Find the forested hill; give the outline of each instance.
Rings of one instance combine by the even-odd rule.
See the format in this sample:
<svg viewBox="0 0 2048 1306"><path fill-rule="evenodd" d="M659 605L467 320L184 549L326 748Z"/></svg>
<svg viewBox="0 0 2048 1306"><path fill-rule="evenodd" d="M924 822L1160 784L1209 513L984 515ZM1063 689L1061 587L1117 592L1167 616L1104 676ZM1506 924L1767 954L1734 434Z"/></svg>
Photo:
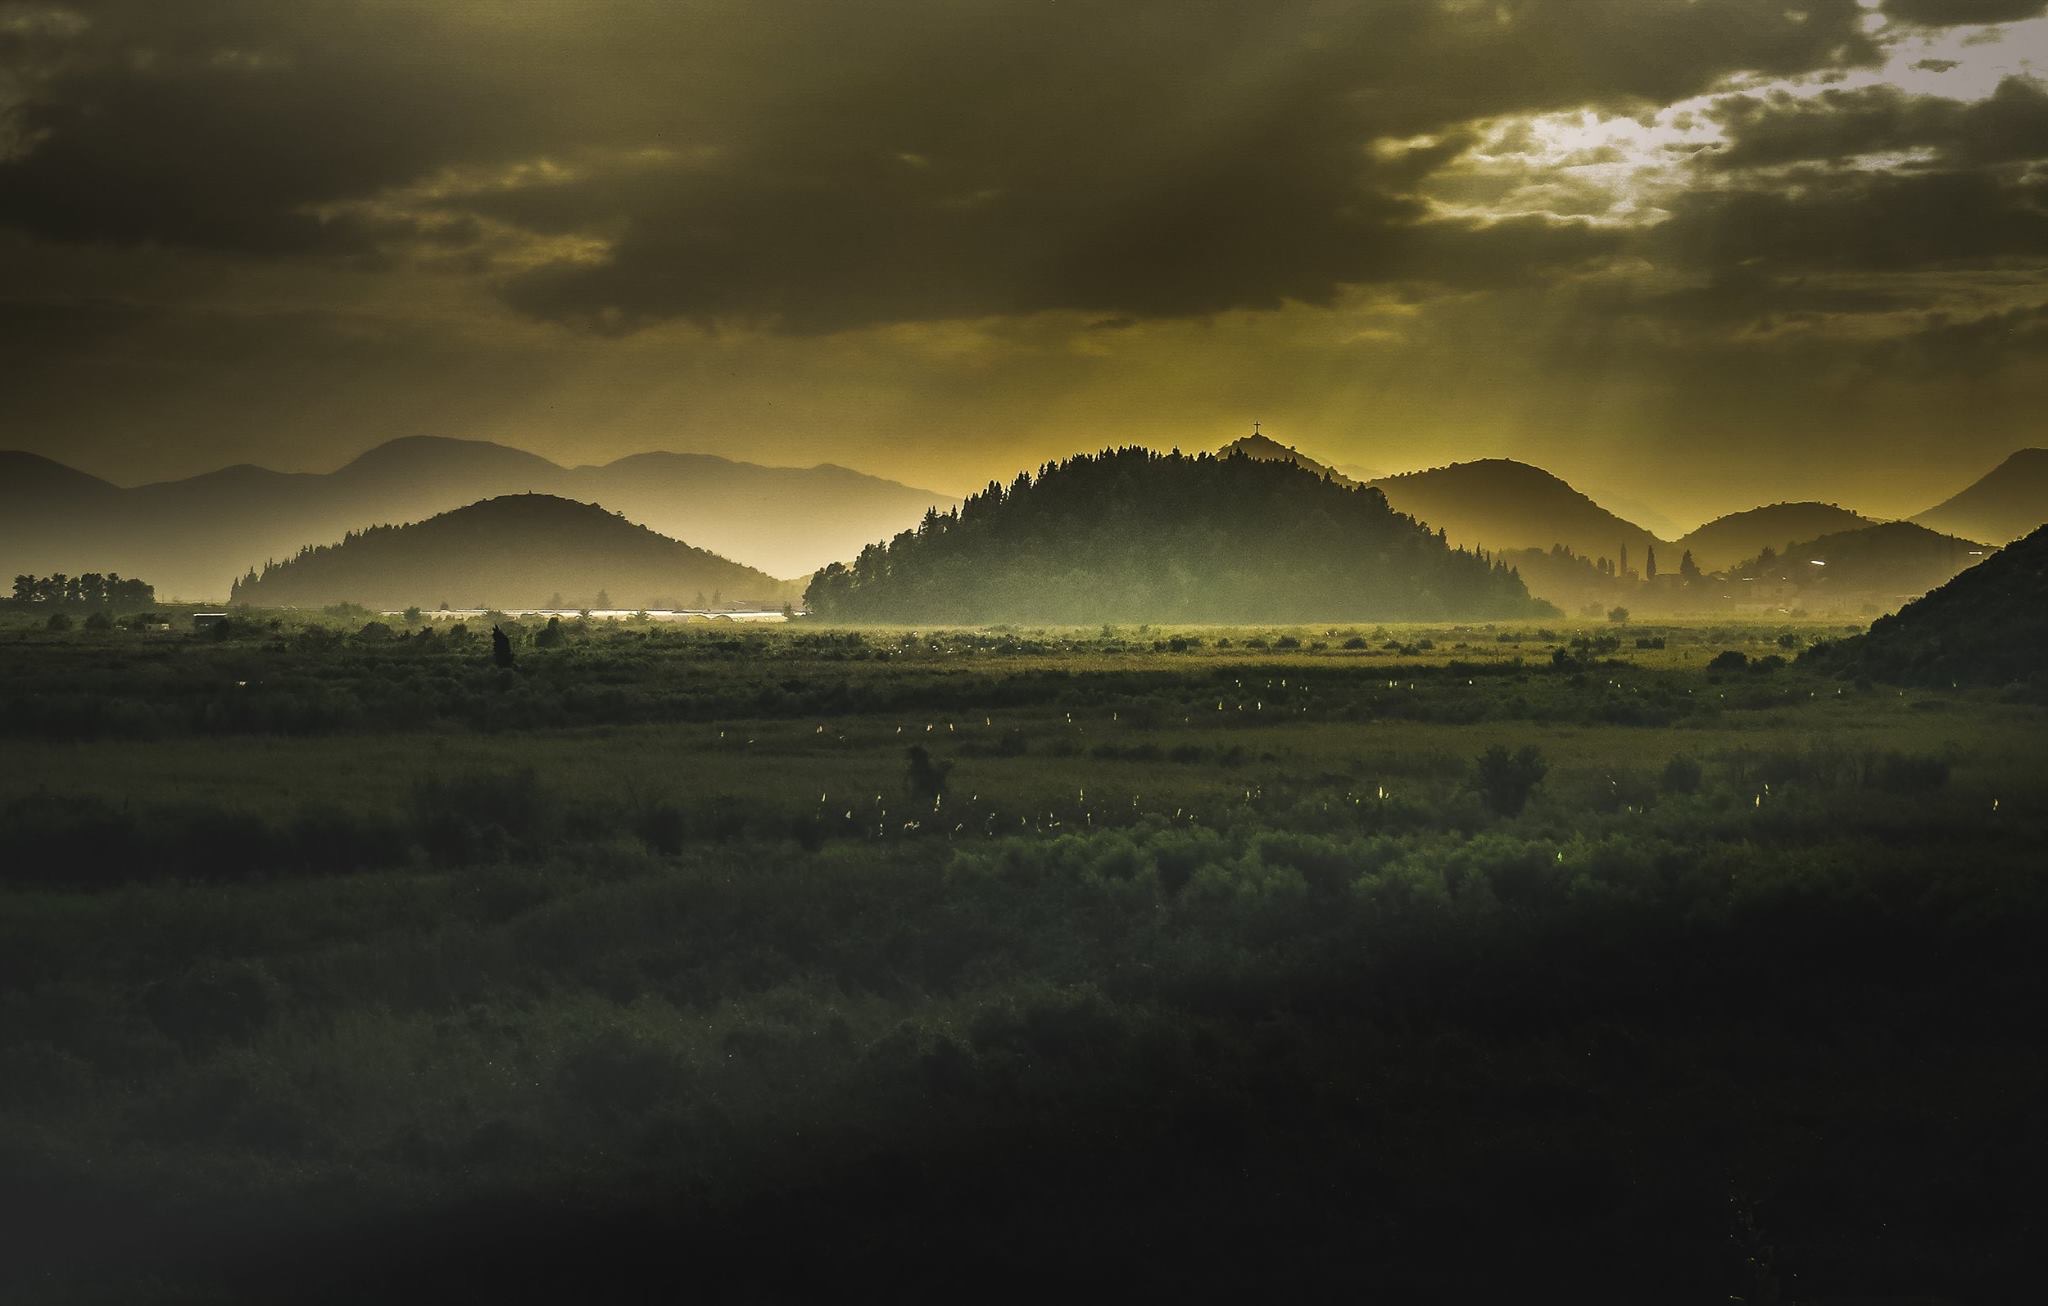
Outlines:
<svg viewBox="0 0 2048 1306"><path fill-rule="evenodd" d="M234 585L235 602L272 606L324 606L346 601L387 609L448 603L456 607L527 608L552 606L646 608L699 607L710 601L729 606L774 607L794 597L794 585L628 522L599 506L545 495L501 496L406 526L378 526L352 533L337 545L306 548L288 562L267 564Z"/></svg>
<svg viewBox="0 0 2048 1306"><path fill-rule="evenodd" d="M2048 643L2048 527L2042 527L1892 614L1876 621L1865 635L1814 651L1813 660L1841 671L1893 682L1942 685L1961 683L2028 685L2034 702L2048 694L2048 665L2042 654Z"/></svg>
<svg viewBox="0 0 2048 1306"><path fill-rule="evenodd" d="M1516 573L1475 553L1449 548L1440 535L1391 510L1378 490L1340 485L1290 463L1128 448L1077 457L1019 477L1008 488L992 483L951 513L929 512L918 529L864 549L853 565L833 564L814 575L806 599L812 613L829 620L934 623L1039 622L1205 622L1516 618L1554 610L1530 596Z"/></svg>

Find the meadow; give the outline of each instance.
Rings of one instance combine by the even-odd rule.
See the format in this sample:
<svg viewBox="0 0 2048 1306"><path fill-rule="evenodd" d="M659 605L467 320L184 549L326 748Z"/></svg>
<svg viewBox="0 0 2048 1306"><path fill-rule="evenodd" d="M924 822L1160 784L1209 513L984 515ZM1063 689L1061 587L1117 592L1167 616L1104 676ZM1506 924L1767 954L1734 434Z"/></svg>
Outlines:
<svg viewBox="0 0 2048 1306"><path fill-rule="evenodd" d="M606 1299L686 1292L751 1300L888 1291L1002 1298L1118 1291L1215 1299L1323 1289L1421 1302L1531 1293L1591 1300L1987 1301L2025 1278L2047 1233L2047 1049L2044 707L2030 690L1902 688L1833 678L1799 655L1846 628L1810 622L925 630L579 621L511 629L516 665L493 666L487 622L241 612L225 632L0 628L0 1190L11 1236L0 1284L30 1301Z"/></svg>

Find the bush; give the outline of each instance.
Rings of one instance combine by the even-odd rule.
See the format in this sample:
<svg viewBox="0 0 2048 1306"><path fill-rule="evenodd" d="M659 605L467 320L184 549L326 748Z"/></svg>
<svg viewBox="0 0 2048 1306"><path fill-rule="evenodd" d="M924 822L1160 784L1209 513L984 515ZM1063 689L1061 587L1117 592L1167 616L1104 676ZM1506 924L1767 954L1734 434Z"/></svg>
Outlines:
<svg viewBox="0 0 2048 1306"><path fill-rule="evenodd" d="M444 865L460 865L502 859L520 845L537 846L551 830L555 813L551 795L543 790L531 768L503 774L485 773L423 780L414 787L413 802L415 831L432 860Z"/></svg>
<svg viewBox="0 0 2048 1306"><path fill-rule="evenodd" d="M142 1006L152 1022L164 1033L186 1045L247 1039L272 1021L279 1005L276 983L260 963L242 961L228 962L208 960L177 976L150 985L142 994Z"/></svg>
<svg viewBox="0 0 2048 1306"><path fill-rule="evenodd" d="M114 627L113 619L104 611L95 611L87 617L83 625L84 629L89 632L98 633L111 631Z"/></svg>
<svg viewBox="0 0 2048 1306"><path fill-rule="evenodd" d="M1523 747L1512 754L1502 745L1493 745L1477 759L1475 765L1475 786L1486 806L1500 815L1513 817L1523 810L1536 787L1547 774L1548 766L1539 749L1532 745Z"/></svg>
<svg viewBox="0 0 2048 1306"><path fill-rule="evenodd" d="M1606 617L1609 622L1615 624L1626 624L1630 619L1630 612L1626 607L1616 606L1607 612Z"/></svg>
<svg viewBox="0 0 2048 1306"><path fill-rule="evenodd" d="M1866 773L1866 783L1871 787L1893 794L1909 794L1935 791L1945 786L1951 774L1948 761L1933 756L1888 752L1875 758Z"/></svg>
<svg viewBox="0 0 2048 1306"><path fill-rule="evenodd" d="M1660 777L1660 787L1664 792L1674 794L1692 794L1700 790L1705 770L1698 760L1688 755L1679 754L1673 756L1666 764Z"/></svg>
<svg viewBox="0 0 2048 1306"><path fill-rule="evenodd" d="M73 626L73 620L67 613L57 612L51 615L46 624L46 629L53 632L62 632L69 631Z"/></svg>
<svg viewBox="0 0 2048 1306"><path fill-rule="evenodd" d="M905 785L910 798L915 802L937 802L945 793L949 774L953 765L951 761L935 762L923 745L914 745L906 750L907 763Z"/></svg>
<svg viewBox="0 0 2048 1306"><path fill-rule="evenodd" d="M1708 664L1708 671L1741 671L1748 668L1749 662L1747 655L1738 650L1724 650L1713 658Z"/></svg>

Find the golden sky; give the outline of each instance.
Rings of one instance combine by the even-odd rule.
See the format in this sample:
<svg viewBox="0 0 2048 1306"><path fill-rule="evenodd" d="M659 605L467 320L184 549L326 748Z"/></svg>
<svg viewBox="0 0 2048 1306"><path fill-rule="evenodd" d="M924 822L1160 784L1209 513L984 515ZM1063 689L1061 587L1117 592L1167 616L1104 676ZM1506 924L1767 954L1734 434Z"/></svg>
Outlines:
<svg viewBox="0 0 2048 1306"><path fill-rule="evenodd" d="M129 484L238 462L323 471L394 435L497 439L570 464L665 448L789 465L830 461L952 493L1077 450L1127 442L1213 448L1251 425L1328 461L1395 471L1490 455L1521 458L1683 524L1764 501L1816 497L1887 515L1926 508L2021 446L2048 443L2048 0L700 0L0 1L0 440Z"/></svg>

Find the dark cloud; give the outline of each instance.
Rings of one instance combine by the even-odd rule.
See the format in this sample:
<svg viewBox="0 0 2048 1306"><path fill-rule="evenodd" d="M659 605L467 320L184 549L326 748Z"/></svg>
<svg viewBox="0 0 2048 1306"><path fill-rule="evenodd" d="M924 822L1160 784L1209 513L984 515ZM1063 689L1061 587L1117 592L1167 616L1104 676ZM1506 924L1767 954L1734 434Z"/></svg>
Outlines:
<svg viewBox="0 0 2048 1306"><path fill-rule="evenodd" d="M511 279L510 302L540 316L618 326L671 317L779 322L796 331L1059 308L1156 316L1329 300L1346 284L1502 265L1493 249L1570 244L1582 233L1449 230L1418 236L1413 180L1464 146L1456 137L1403 154L1369 154L1367 146L1517 109L1663 103L1735 70L1796 71L1872 57L1854 0L1730 0L1680 5L1624 0L1285 0L949 3L618 5L598 24L579 6L285 6L230 0L194 16L134 1L95 7L88 28L13 51L25 97L11 116L26 149L0 167L0 222L55 240L158 242L269 255L345 251L478 236L459 219L488 217L534 233L617 240L605 263L570 260ZM604 155L640 150L655 161L414 196L411 210L367 202L449 170Z"/></svg>
<svg viewBox="0 0 2048 1306"><path fill-rule="evenodd" d="M894 321L1063 309L1157 317L1330 301L1348 284L1437 279L1467 285L1569 263L1610 243L1582 225L1525 223L1492 228L1426 223L1408 189L1470 143L1457 135L1397 156L1368 154L1367 144L1520 108L1648 101L1687 93L1734 67L1802 67L1864 53L1851 4L1816 4L1791 21L1784 7L1746 2L1691 6L1522 2L1493 5L1246 6L1089 8L993 5L852 86L831 85L781 103L778 127L753 133L710 165L693 162L623 195L615 181L493 200L494 211L563 229L577 212L625 214L625 231L603 263L564 262L514 279L505 289L510 302L535 315L620 329L668 317L763 320L803 333Z"/></svg>
<svg viewBox="0 0 2048 1306"><path fill-rule="evenodd" d="M2000 23L2037 17L2048 12L2048 0L1884 0L1883 13L1898 21L1927 26L1944 26Z"/></svg>
<svg viewBox="0 0 2048 1306"><path fill-rule="evenodd" d="M2048 157L2048 85L2012 76L2002 81L1992 96L1976 102L1907 94L1892 86L1878 85L1850 90L1828 90L1817 96L1732 97L1720 101L1713 113L1729 136L1730 146L1711 158L1721 168L1750 168L1811 161L1842 161L1861 155L1928 148L1946 165L1978 165Z"/></svg>
<svg viewBox="0 0 2048 1306"><path fill-rule="evenodd" d="M1649 249L1676 266L1713 270L1747 267L1772 272L1827 269L1881 272L1993 264L2013 258L2037 264L2048 252L2048 181L2006 181L1989 173L1952 171L1909 174L1814 171L1796 174L1784 188L1691 191L1674 202L1672 219L1652 231Z"/></svg>

